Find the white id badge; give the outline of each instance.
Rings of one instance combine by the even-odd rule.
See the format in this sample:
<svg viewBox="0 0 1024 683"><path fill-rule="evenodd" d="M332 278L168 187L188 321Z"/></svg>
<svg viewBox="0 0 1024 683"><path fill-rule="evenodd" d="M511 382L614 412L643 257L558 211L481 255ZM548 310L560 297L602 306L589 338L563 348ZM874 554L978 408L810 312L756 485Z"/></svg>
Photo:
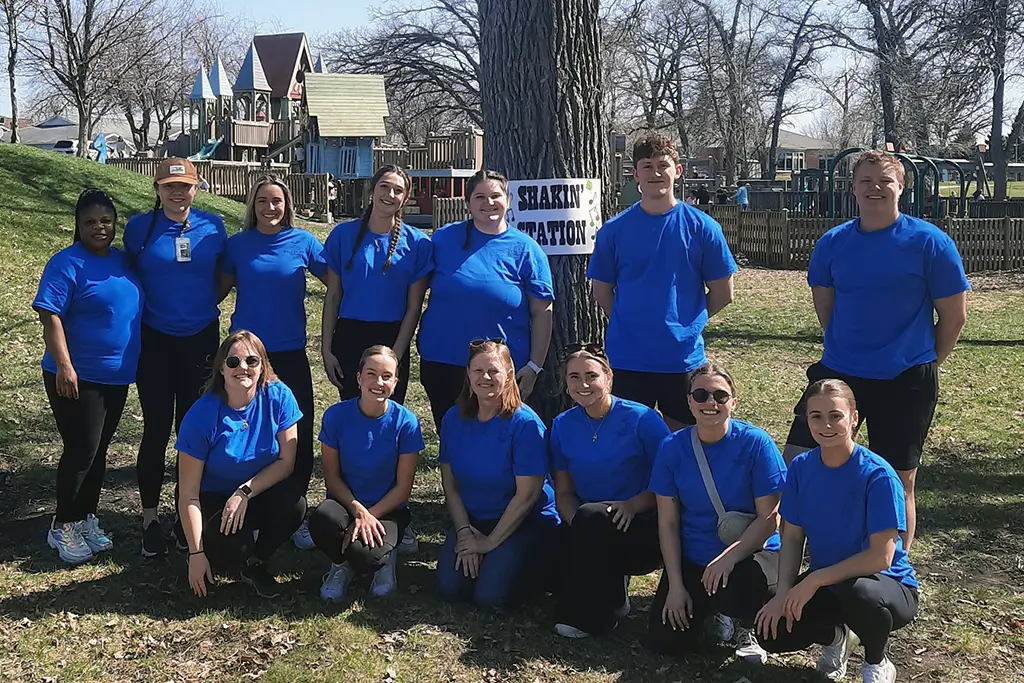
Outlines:
<svg viewBox="0 0 1024 683"><path fill-rule="evenodd" d="M191 262L191 249L189 237L179 237L175 239L175 247L176 261L180 263Z"/></svg>

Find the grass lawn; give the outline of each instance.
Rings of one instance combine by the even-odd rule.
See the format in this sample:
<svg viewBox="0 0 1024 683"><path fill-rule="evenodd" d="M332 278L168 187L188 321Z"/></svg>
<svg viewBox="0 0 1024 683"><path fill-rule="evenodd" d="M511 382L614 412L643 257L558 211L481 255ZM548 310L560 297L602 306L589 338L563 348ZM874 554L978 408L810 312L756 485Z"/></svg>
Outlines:
<svg viewBox="0 0 1024 683"><path fill-rule="evenodd" d="M958 182L943 182L939 184L942 196L959 196L960 187ZM1008 184L1008 197L1024 197L1024 181L1010 181ZM971 185L971 192L978 188L973 182ZM992 181L990 181L990 187L992 187Z"/></svg>
<svg viewBox="0 0 1024 683"><path fill-rule="evenodd" d="M682 660L655 656L640 647L657 575L633 581L633 613L612 636L594 641L569 642L551 634L552 605L549 599L508 617L444 605L433 597L433 569L445 521L437 464L437 443L423 391L414 378L409 403L424 420L426 447L411 504L422 550L399 567L399 591L387 599L365 599L365 586L355 587L351 604L325 607L316 599L326 559L286 546L273 562L285 587L281 600L259 602L244 585L223 580L204 601L188 590L182 556L159 562L141 560L134 458L143 425L134 388L112 448L100 514L117 547L88 565L68 569L44 543L53 506L52 483L61 448L40 378L41 331L30 305L45 260L71 241L72 207L80 188L93 183L111 191L126 214L150 208L151 192L145 178L88 162L0 145L0 237L7 250L0 273L0 478L0 681L241 681L507 681L534 682L761 681L780 683L823 680L812 672L814 655L773 658L758 671L736 662L725 647ZM918 622L898 633L890 647L902 681L1024 682L1024 452L1020 436L1024 415L1024 275L974 276L968 327L956 352L942 370L942 394L920 477L918 540L912 557L924 588ZM740 416L766 428L779 442L785 438L790 411L804 383L803 368L818 357L821 342L802 273L746 269L738 276L736 302L712 322L706 335L711 356L732 368L740 388ZM335 399L317 358L321 285L313 282L307 303L318 415ZM205 196L199 206L219 211L237 226L241 205ZM323 498L323 483L314 479L311 504ZM165 516L173 511L169 485L161 505ZM328 228L311 227L323 239ZM860 679L854 664L848 680Z"/></svg>

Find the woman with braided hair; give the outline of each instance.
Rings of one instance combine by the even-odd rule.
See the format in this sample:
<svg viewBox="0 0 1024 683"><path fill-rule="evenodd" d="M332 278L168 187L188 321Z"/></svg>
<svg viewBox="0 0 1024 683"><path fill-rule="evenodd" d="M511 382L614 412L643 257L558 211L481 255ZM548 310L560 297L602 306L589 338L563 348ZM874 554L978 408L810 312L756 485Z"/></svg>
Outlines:
<svg viewBox="0 0 1024 683"><path fill-rule="evenodd" d="M167 543L158 518L158 507L165 470L166 449L173 424L177 433L186 412L203 392L211 373L211 363L219 344L219 303L225 295L218 286L221 262L228 239L222 217L192 208L199 183L197 168L189 159L168 158L158 166L154 182L157 198L153 211L132 217L125 226L123 242L146 295L141 334L141 352L138 368L138 390L145 428L138 452L137 473L143 514L142 555L147 558L167 555ZM180 548L184 543L179 524L175 524Z"/></svg>
<svg viewBox="0 0 1024 683"><path fill-rule="evenodd" d="M252 187L243 221L243 230L228 239L223 266L225 291L233 286L237 288L235 309L231 319L231 331L248 330L256 334L262 341L279 380L292 390L303 416L298 424L295 464L290 479L301 498L307 494L314 463L314 396L311 372L306 350L307 337L305 300L307 271L325 283L327 267L323 254L323 246L314 234L294 226L294 205L289 187L277 177L264 176ZM300 549L314 548L304 522L293 538Z"/></svg>
<svg viewBox="0 0 1024 683"><path fill-rule="evenodd" d="M361 218L340 224L334 228L325 243L328 289L324 302L322 326L322 355L327 376L338 389L342 401L359 397L360 391L356 380L360 359L365 349L378 344L390 347L399 359L398 384L391 399L404 404L409 376L409 351L412 337L418 323L433 263L432 243L424 233L402 222L402 209L407 201L411 186L409 176L398 166L384 165L371 177L371 200Z"/></svg>

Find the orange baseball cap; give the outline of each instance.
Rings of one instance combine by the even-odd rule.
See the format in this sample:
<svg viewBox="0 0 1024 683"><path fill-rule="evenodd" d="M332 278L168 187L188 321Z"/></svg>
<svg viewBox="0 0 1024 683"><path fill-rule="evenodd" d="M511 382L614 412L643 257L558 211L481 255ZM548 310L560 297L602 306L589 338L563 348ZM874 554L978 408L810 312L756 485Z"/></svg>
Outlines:
<svg viewBox="0 0 1024 683"><path fill-rule="evenodd" d="M161 185L179 182L194 185L199 185L198 173L194 164L186 158L171 157L166 159L158 166L155 177L156 184Z"/></svg>

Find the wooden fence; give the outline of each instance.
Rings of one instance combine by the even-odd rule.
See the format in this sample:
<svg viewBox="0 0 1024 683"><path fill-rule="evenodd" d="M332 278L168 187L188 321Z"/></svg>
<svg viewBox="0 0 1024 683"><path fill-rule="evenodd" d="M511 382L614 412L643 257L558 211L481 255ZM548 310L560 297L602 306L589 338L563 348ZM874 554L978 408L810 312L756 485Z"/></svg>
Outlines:
<svg viewBox="0 0 1024 683"><path fill-rule="evenodd" d="M446 224L466 220L470 218L469 210L464 198L442 198L434 197L433 202L432 227L436 229Z"/></svg>

